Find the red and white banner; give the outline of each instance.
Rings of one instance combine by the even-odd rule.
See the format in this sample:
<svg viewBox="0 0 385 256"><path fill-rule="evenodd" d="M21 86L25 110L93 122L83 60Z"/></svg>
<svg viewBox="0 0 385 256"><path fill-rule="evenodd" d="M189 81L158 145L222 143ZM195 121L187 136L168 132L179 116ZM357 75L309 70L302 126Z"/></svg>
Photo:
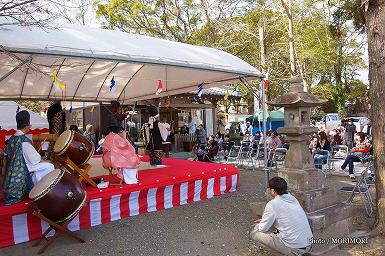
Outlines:
<svg viewBox="0 0 385 256"><path fill-rule="evenodd" d="M99 190L99 198L96 193L91 194L89 201L81 211L69 225L69 229L75 231L121 219L145 213L157 211L207 199L227 193L236 191L239 173L234 166L232 171L227 172L222 169L223 173L214 177L198 179L164 186L147 188L141 190L124 193L126 189L117 190L113 190L120 193L113 194L106 198L106 191ZM0 247L8 246L36 239L48 228L48 224L25 210L20 213L21 210L31 203L25 203L8 211L8 215L4 212L0 213Z"/></svg>

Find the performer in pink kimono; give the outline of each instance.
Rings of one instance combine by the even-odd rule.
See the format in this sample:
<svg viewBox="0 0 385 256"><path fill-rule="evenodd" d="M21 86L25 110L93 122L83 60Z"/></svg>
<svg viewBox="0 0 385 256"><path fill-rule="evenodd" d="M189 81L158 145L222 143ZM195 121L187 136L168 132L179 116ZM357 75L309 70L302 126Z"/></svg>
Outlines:
<svg viewBox="0 0 385 256"><path fill-rule="evenodd" d="M116 168L118 171L117 175L120 179L124 179L125 184L138 184L138 168L140 163L140 159L136 153L134 148L131 144L127 139L123 137L123 133L119 131L119 127L116 127L116 129L109 129L112 130L105 138L103 145L103 168Z"/></svg>

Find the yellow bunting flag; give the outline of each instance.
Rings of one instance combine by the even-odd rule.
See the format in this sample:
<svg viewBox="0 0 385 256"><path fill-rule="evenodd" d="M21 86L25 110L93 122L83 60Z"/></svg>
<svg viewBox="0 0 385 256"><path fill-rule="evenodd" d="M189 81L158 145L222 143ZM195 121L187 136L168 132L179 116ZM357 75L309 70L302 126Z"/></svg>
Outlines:
<svg viewBox="0 0 385 256"><path fill-rule="evenodd" d="M94 106L91 106L90 111L91 114L94 110Z"/></svg>
<svg viewBox="0 0 385 256"><path fill-rule="evenodd" d="M55 82L57 77L57 70L54 70L52 77L52 81Z"/></svg>
<svg viewBox="0 0 385 256"><path fill-rule="evenodd" d="M57 84L60 88L64 89L65 87L65 83L61 81L58 81Z"/></svg>
<svg viewBox="0 0 385 256"><path fill-rule="evenodd" d="M227 89L224 97L224 100L227 101L227 100L230 95L229 91Z"/></svg>

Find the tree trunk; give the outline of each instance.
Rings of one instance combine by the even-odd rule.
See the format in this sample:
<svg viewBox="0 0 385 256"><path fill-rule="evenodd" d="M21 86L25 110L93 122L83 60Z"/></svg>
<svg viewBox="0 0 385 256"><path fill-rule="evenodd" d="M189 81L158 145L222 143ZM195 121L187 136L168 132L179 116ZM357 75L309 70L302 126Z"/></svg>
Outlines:
<svg viewBox="0 0 385 256"><path fill-rule="evenodd" d="M295 54L294 35L293 23L292 8L292 0L289 0L289 7L288 5L289 13L288 19L289 25L289 31L288 29L289 35L289 42L290 58L291 74L292 76L296 76L297 74L296 62L295 58Z"/></svg>
<svg viewBox="0 0 385 256"><path fill-rule="evenodd" d="M373 130L372 132L374 144L374 160L377 180L376 181L377 211L375 228L382 233L384 232L385 224L385 139L384 135L385 127L385 108L384 103L385 83L385 50L384 46L385 38L385 0L371 0L369 5L367 21L369 64L370 99L371 101L371 115L373 122Z"/></svg>

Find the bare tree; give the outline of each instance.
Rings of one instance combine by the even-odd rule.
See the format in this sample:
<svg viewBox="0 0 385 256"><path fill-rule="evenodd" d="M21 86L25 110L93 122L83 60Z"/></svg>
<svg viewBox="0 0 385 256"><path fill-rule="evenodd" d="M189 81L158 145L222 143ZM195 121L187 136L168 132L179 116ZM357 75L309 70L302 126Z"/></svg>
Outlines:
<svg viewBox="0 0 385 256"><path fill-rule="evenodd" d="M80 23L84 25L86 22L87 14L92 7L92 0L18 0L0 0L0 26L9 25L21 25L26 26L37 25L43 27L51 27L53 23L58 23L62 21L65 23Z"/></svg>

